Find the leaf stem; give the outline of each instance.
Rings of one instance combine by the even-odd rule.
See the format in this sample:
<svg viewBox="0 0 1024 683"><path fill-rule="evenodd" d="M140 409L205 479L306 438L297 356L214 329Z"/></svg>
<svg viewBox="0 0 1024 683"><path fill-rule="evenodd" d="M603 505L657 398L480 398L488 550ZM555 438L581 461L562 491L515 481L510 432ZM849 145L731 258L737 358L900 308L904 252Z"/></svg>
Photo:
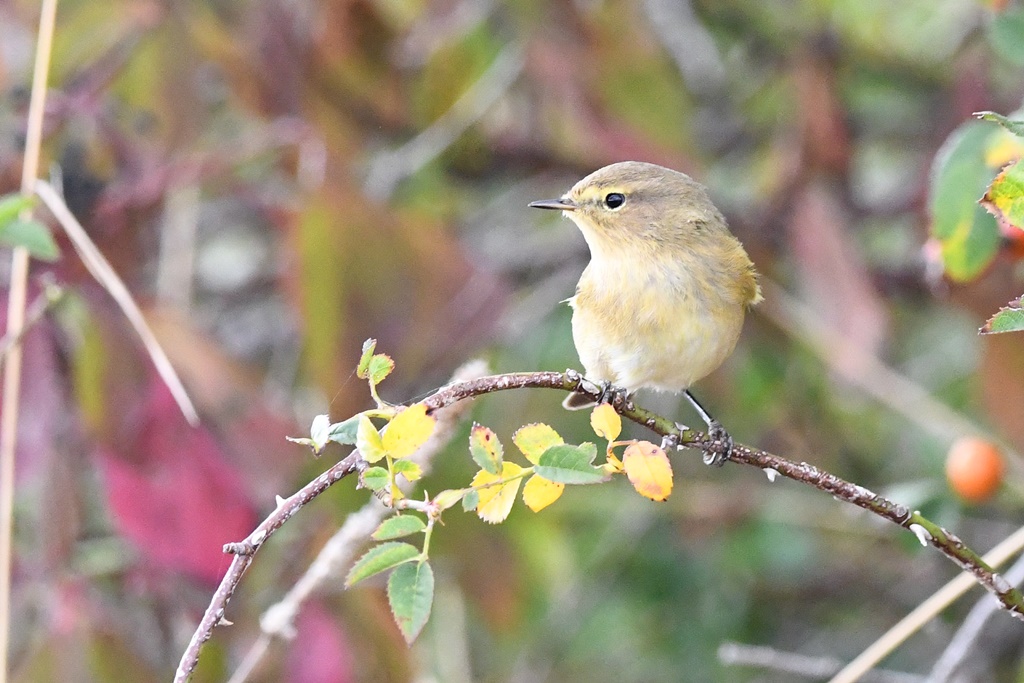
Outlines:
<svg viewBox="0 0 1024 683"><path fill-rule="evenodd" d="M467 487L470 490L478 491L489 488L502 486L515 480L524 478L529 475L534 473L535 470L533 466L522 468L522 469L519 473L490 482L473 486Z"/></svg>
<svg viewBox="0 0 1024 683"><path fill-rule="evenodd" d="M431 515L427 515L427 525L424 531L424 538L423 545L420 557L420 562L426 561L428 558L429 547L435 522L435 518Z"/></svg>

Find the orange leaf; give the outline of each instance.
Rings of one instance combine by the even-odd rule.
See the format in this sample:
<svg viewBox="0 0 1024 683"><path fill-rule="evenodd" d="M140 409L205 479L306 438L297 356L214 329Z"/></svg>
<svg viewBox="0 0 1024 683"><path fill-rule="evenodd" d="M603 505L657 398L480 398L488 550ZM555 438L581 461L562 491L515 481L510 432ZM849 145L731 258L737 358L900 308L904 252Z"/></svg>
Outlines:
<svg viewBox="0 0 1024 683"><path fill-rule="evenodd" d="M639 441L629 445L624 452L623 461L623 466L628 478L638 493L654 501L663 501L667 499L671 492L673 485L673 478L671 466L668 457L660 447L647 441Z"/></svg>

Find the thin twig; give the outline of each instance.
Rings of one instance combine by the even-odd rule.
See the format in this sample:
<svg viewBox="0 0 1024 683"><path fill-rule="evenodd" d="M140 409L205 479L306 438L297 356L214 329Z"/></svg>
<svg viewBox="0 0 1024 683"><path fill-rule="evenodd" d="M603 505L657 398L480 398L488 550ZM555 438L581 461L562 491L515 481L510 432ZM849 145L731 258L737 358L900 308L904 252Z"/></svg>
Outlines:
<svg viewBox="0 0 1024 683"><path fill-rule="evenodd" d="M161 377L167 386L183 414L193 427L199 424L198 414L181 381L138 306L122 280L96 246L55 189L47 181L37 180L34 186L35 192L47 206L61 225L90 273L109 293L118 305L140 338Z"/></svg>
<svg viewBox="0 0 1024 683"><path fill-rule="evenodd" d="M512 43L503 49L484 73L455 103L427 128L399 148L379 153L371 163L364 185L366 194L375 199L384 200L390 197L398 183L434 159L455 142L469 127L483 116L490 108L511 86L522 72L525 62L523 48L517 43Z"/></svg>
<svg viewBox="0 0 1024 683"><path fill-rule="evenodd" d="M929 674L929 681L945 681L952 680L954 676L968 660L973 660L973 649L984 631L984 627L998 610L999 604L986 595L976 603L964 619L943 653L935 663ZM1018 586L1024 579L1024 556L1021 556L1005 573L1006 580Z"/></svg>
<svg viewBox="0 0 1024 683"><path fill-rule="evenodd" d="M829 683L853 683L865 672L873 667L924 625L936 616L975 585L975 577L965 573L955 577L903 618L835 675ZM998 567L1024 548L1024 526L1001 542L982 558L989 566ZM1018 581L1006 581L1011 585Z"/></svg>
<svg viewBox="0 0 1024 683"><path fill-rule="evenodd" d="M349 515L342 526L327 543L307 570L280 601L266 610L260 620L261 634L227 683L243 683L258 666L274 638L292 639L295 635L295 619L301 607L313 592L327 580L338 573L350 560L356 548L366 540L390 511L374 497L357 512Z"/></svg>
<svg viewBox="0 0 1024 683"><path fill-rule="evenodd" d="M827 677L840 669L842 665L840 661L831 657L817 657L782 651L763 646L755 646L732 642L725 642L718 648L718 659L723 665L754 667L815 679ZM884 670L872 670L865 673L861 683L924 683L925 678L915 674Z"/></svg>
<svg viewBox="0 0 1024 683"><path fill-rule="evenodd" d="M24 325L15 335L9 332L0 339L0 365L1 367L14 347L19 346L29 330L41 321L48 312L63 299L65 292L63 288L52 282L45 282L44 291L28 306L25 316Z"/></svg>
<svg viewBox="0 0 1024 683"><path fill-rule="evenodd" d="M6 683L9 657L11 569L15 459L22 365L22 348L16 342L8 353L4 378L2 404L4 408L0 423L0 683ZM48 77L57 5L57 0L43 0L42 4L29 107L21 183L22 196L32 196L34 182L38 174ZM23 246L13 250L8 306L7 333L15 338L19 338L25 325L29 263L29 253ZM31 218L32 209L28 208L20 218L27 220Z"/></svg>
<svg viewBox="0 0 1024 683"><path fill-rule="evenodd" d="M930 544L971 575L973 579L990 591L1011 614L1024 621L1024 595L1010 585L958 538L915 511L886 499L862 487L846 481L806 463L796 463L764 451L741 444L735 444L728 460L757 467L815 487L838 499L865 509L914 533L921 542ZM223 618L226 606L252 557L269 535L300 509L341 478L367 465L357 450L285 501L244 541L225 545L225 551L237 555L215 594L180 663L175 679L176 683L185 683L197 664L200 648ZM561 372L509 373L449 384L420 402L432 413L466 399L500 391L528 388L544 388L579 393L596 402L601 395L601 388L587 381L575 371ZM719 445L702 432L679 426L670 419L637 406L630 400L618 394L611 404L618 413L660 435L676 437L681 448L714 449Z"/></svg>
<svg viewBox="0 0 1024 683"><path fill-rule="evenodd" d="M761 284L765 294L765 301L755 310L793 337L801 341L845 379L891 410L934 437L949 442L968 434L977 434L997 444L1016 464L1024 461L1014 449L980 424L936 399L926 389L884 363L876 356L826 324L806 306L770 280L762 277ZM856 372L847 371L842 364L835 361L839 356L853 360L846 366L858 368Z"/></svg>
<svg viewBox="0 0 1024 683"><path fill-rule="evenodd" d="M643 6L652 31L673 60L684 79L688 90L704 97L712 96L722 93L727 85L727 72L716 42L707 28L696 15L691 2L687 0L645 0Z"/></svg>

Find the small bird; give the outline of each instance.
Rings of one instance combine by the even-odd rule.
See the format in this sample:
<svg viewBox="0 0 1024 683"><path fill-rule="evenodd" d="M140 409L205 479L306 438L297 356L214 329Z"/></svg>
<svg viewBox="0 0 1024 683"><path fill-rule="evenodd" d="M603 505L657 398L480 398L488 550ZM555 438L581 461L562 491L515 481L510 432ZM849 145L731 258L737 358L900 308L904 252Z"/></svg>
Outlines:
<svg viewBox="0 0 1024 683"><path fill-rule="evenodd" d="M724 218L709 198L706 188L685 174L650 163L627 161L605 166L579 181L560 199L531 202L530 207L561 211L579 227L592 255L571 298L573 339L588 380L602 385L602 400L613 390L629 395L641 388L683 393L708 426L709 444L704 453L705 463L721 465L730 456L733 440L687 389L717 368L735 349L747 308L761 301L758 274L742 245L730 232ZM593 405L584 395L571 394L563 404L570 410Z"/></svg>

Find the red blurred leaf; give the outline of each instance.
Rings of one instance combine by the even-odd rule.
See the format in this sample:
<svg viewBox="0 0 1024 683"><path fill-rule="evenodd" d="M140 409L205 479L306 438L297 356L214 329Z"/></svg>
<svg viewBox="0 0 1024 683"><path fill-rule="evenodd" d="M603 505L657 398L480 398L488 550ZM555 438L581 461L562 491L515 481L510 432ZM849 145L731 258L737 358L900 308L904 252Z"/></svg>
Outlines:
<svg viewBox="0 0 1024 683"><path fill-rule="evenodd" d="M225 462L222 450L208 430L188 428L164 386L154 381L135 443L127 445L126 453L117 454L105 449L99 459L105 482L107 497L117 529L143 552L147 563L171 572L182 572L211 583L218 580L228 561L222 550L223 543L237 540L248 534L255 522L255 515L245 495L241 476Z"/></svg>
<svg viewBox="0 0 1024 683"><path fill-rule="evenodd" d="M297 620L297 635L288 656L286 680L296 683L347 683L354 680L352 650L346 634L336 619L329 614L320 603L312 602L304 607Z"/></svg>
<svg viewBox="0 0 1024 683"><path fill-rule="evenodd" d="M169 308L152 307L146 310L147 320L177 370L204 418L204 422L220 439L226 452L235 458L250 495L257 500L268 500L290 487L298 467L307 462L287 445L284 435L296 433L297 427L294 422L270 406L264 399L260 375L253 369L233 358L208 335L183 316Z"/></svg>

